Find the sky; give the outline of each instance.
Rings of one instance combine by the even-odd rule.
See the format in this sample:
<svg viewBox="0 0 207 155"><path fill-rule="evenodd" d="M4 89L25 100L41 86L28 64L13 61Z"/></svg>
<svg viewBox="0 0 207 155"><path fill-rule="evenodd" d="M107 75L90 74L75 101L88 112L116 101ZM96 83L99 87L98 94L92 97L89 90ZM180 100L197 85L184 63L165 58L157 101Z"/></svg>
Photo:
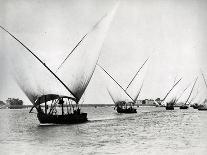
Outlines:
<svg viewBox="0 0 207 155"><path fill-rule="evenodd" d="M199 76L196 89L201 91L199 99L206 97L207 92L201 74L201 69L207 79L207 64L206 60L207 56L206 48L207 44L206 40L207 32L206 28L207 18L207 2L204 0L138 0L121 0L102 47L99 63L125 88L138 69L150 55L150 58L143 88L140 99L151 98L155 99L158 97L163 98L172 85L176 77L183 78L179 86L180 90L184 89L188 84L193 82L196 77ZM47 0L43 1L39 0L21 0L17 1L11 0L0 0L0 25L6 28L32 50L50 67L55 70L60 63L89 29L106 13L113 7L116 1L110 0ZM6 61L7 53L3 40L5 34L1 30L0 45L0 100L5 100L9 97L18 97L24 100L25 104L31 104L26 97L11 77ZM84 96L86 103L100 104L113 103L106 90L106 81L101 72L97 68ZM31 70L31 74L34 74Z"/></svg>

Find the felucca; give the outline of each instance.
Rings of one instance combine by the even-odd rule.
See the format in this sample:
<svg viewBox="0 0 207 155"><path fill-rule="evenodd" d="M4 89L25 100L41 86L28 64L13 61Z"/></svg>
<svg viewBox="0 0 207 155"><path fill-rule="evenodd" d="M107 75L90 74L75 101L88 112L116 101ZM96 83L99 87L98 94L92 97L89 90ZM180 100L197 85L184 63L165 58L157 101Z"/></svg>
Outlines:
<svg viewBox="0 0 207 155"><path fill-rule="evenodd" d="M207 99L205 99L202 104L198 106L198 110L206 111L207 109ZM207 90L207 84L204 74L202 72L202 76Z"/></svg>
<svg viewBox="0 0 207 155"><path fill-rule="evenodd" d="M191 96L196 83L198 79L198 76L195 80L191 90L188 97L183 105L180 106L180 109L188 109L189 107L189 106L188 102Z"/></svg>
<svg viewBox="0 0 207 155"><path fill-rule="evenodd" d="M34 107L37 111L37 116L41 124L44 123L70 124L73 123L82 123L87 121L87 113L82 112L79 106L79 102L89 83L93 74L100 54L101 48L113 17L118 6L118 2L110 13L104 16L78 43L75 47L61 64L58 69L57 73L55 73L32 51L24 44L7 30L1 26L0 27L3 31L7 33L6 37L12 37L13 39L7 39L16 45L15 51L10 45L6 47L13 53L9 56L15 64L12 69L13 69L13 73L16 80L21 89L33 104L33 108L29 111L31 112ZM21 50L19 53L15 52L17 48ZM70 57L70 61L66 60Z"/></svg>
<svg viewBox="0 0 207 155"><path fill-rule="evenodd" d="M122 91L126 96L127 97L132 101L130 102L126 102L125 100L121 100L117 101L110 91L109 89L108 92L110 96L115 104L115 108L118 113L137 113L137 111L135 107L134 106L136 103L136 101L140 94L143 86L144 80L142 82L140 87L139 88L137 93L134 98L127 92L127 90L134 80L135 78L141 70L148 60L149 59L148 57L136 73L126 88L125 90L110 74L102 67L103 66L98 65L113 81L117 84Z"/></svg>
<svg viewBox="0 0 207 155"><path fill-rule="evenodd" d="M166 102L166 110L174 110L174 106L176 102L176 98L171 99L169 102ZM176 81L170 90L169 90L161 102L161 106L163 102L165 102L166 99L171 92L176 86L177 84L178 86L178 84L182 79L181 77L177 82Z"/></svg>

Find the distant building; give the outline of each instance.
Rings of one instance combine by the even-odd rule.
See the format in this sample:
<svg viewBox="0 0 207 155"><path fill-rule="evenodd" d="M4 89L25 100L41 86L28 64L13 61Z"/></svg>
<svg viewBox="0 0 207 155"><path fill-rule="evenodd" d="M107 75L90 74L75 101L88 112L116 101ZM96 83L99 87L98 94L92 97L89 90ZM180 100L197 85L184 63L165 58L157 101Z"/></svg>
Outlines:
<svg viewBox="0 0 207 155"><path fill-rule="evenodd" d="M10 109L16 109L24 107L23 106L23 101L17 98L8 98L6 101L7 104Z"/></svg>

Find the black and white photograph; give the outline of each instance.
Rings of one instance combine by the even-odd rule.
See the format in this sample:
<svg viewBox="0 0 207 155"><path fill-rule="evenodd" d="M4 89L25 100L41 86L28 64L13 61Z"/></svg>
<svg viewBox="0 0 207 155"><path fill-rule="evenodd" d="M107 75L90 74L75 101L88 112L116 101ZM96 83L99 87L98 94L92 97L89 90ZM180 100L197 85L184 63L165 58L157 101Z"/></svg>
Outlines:
<svg viewBox="0 0 207 155"><path fill-rule="evenodd" d="M55 155L60 154L77 155L207 155L207 149L207 4L207 0L0 0L0 155Z"/></svg>

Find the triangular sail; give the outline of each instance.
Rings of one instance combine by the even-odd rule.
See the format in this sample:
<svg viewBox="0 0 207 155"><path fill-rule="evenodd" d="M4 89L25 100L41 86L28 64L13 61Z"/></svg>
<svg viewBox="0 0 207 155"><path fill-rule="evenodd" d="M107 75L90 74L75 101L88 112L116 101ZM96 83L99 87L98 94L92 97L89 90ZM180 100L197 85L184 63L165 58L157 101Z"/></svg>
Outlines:
<svg viewBox="0 0 207 155"><path fill-rule="evenodd" d="M8 68L10 68L12 72L15 79L22 90L32 103L34 104L36 99L40 96L46 94L54 94L54 93L58 94L67 95L73 97L72 93L67 92L69 89L45 64L26 46L19 40L5 29L1 26L2 34L4 37L4 43L6 54L11 62Z"/></svg>
<svg viewBox="0 0 207 155"><path fill-rule="evenodd" d="M188 103L191 104L194 102L197 97L199 93L198 89L195 95L194 95Z"/></svg>
<svg viewBox="0 0 207 155"><path fill-rule="evenodd" d="M136 95L134 99L136 102L142 90L144 82L144 80L143 80L140 88L137 94L137 97Z"/></svg>
<svg viewBox="0 0 207 155"><path fill-rule="evenodd" d="M125 90L127 90L134 80L138 74L144 66L149 59L149 56L138 70L136 73L127 86Z"/></svg>
<svg viewBox="0 0 207 155"><path fill-rule="evenodd" d="M188 88L189 88L191 84L188 84L186 88L180 93L179 97L178 97L176 102L178 102L184 94Z"/></svg>
<svg viewBox="0 0 207 155"><path fill-rule="evenodd" d="M161 102L161 104L164 102L171 92L176 86L177 84L178 86L178 83L183 79L181 78L175 83L174 84L172 87L167 93Z"/></svg>
<svg viewBox="0 0 207 155"><path fill-rule="evenodd" d="M81 47L82 51L76 51L83 54L82 58L78 56L71 58L72 63L71 61L70 66L74 67L71 69L69 68L65 69L67 64L64 66L59 75L55 74L30 50L25 45L10 34L14 39L12 40L10 36L3 34L4 38L4 42L3 46L7 47L6 51L11 61L11 67L15 78L18 84L22 90L32 103L34 104L37 98L45 94L57 94L71 96L77 103L87 87L95 68L98 58L100 51L101 46L104 40L105 33L106 33L114 13L116 9L113 9L112 13L106 16L99 24L95 26L94 30L90 34L90 36L85 37L84 46ZM72 78L64 77L63 76L68 74L68 71ZM74 77L74 74L79 74L79 77ZM94 47L92 46L92 42L97 45ZM83 65L79 65L79 64L81 60ZM86 59L84 58L94 58L92 59ZM86 66L90 63L90 67ZM91 53L87 53L88 50ZM74 89L74 85L77 87ZM62 78L64 81L63 83Z"/></svg>
<svg viewBox="0 0 207 155"><path fill-rule="evenodd" d="M98 64L96 65L98 66L111 78L119 87L119 89L120 87L122 91L130 98L132 102L135 102L133 99L126 91L113 77L101 66ZM110 92L109 89L108 91Z"/></svg>
<svg viewBox="0 0 207 155"><path fill-rule="evenodd" d="M145 65L149 58L147 58L139 69L133 77L132 79L127 86L125 90L104 68L103 67L98 64L97 64L110 78L111 79L117 84L118 88L116 91L110 86L111 89L110 90L108 89L109 94L112 98L113 95L113 101L116 100L116 102L125 101L128 99L132 101L134 103L136 103L136 101L140 94L142 90L144 82L144 78L142 80L138 79L136 77L141 70L142 69L147 65ZM128 89L132 91L129 94ZM144 73L144 75L141 77L144 77L145 72L141 72ZM132 85L133 82L134 87L131 87ZM122 91L117 91L120 90L120 87ZM136 91L136 92L134 91L135 89ZM136 82L135 80L136 79Z"/></svg>
<svg viewBox="0 0 207 155"><path fill-rule="evenodd" d="M76 49L76 52L70 55L70 57L69 61L65 61L64 63L59 69L57 73L59 76L66 84L69 83L71 89L79 101L83 94L92 76L95 69L96 64L98 60L103 43L107 32L111 23L116 10L118 6L118 2L116 5L110 13L103 17L101 21L93 27L92 31L90 31L88 35L84 37L84 38L80 44Z"/></svg>
<svg viewBox="0 0 207 155"><path fill-rule="evenodd" d="M196 83L198 79L198 77L197 77L194 83L189 95L185 103L186 104L187 104L191 96Z"/></svg>
<svg viewBox="0 0 207 155"><path fill-rule="evenodd" d="M207 84L204 74L202 72L202 76L207 90Z"/></svg>
<svg viewBox="0 0 207 155"><path fill-rule="evenodd" d="M134 100L135 102L140 95L144 84L144 82L148 69L148 67L147 60L148 62L149 58L147 58L139 69L137 73L135 75L130 82L127 87L127 92L131 95Z"/></svg>

